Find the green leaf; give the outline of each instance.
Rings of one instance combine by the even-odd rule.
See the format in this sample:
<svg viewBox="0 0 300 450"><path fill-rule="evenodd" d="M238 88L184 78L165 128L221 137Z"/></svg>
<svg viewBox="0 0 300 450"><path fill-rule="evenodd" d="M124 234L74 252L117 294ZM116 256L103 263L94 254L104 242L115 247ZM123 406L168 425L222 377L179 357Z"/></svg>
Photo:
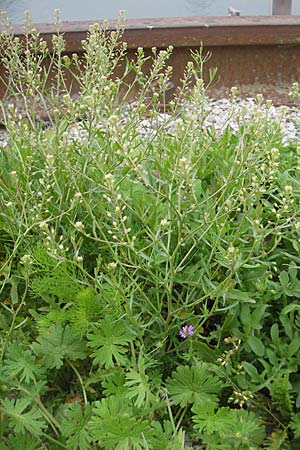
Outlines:
<svg viewBox="0 0 300 450"><path fill-rule="evenodd" d="M247 340L247 342L253 352L257 355L261 357L264 355L265 351L265 347L261 340L258 337L254 336L249 336Z"/></svg>
<svg viewBox="0 0 300 450"><path fill-rule="evenodd" d="M100 299L92 288L85 288L84 290L80 290L76 296L73 303L70 307L68 311L68 316L72 326L72 328L82 336L86 335L91 326L91 322L97 321L97 315L99 318L99 311L101 311L101 306Z"/></svg>
<svg viewBox="0 0 300 450"><path fill-rule="evenodd" d="M292 319L291 321L289 317L287 314L281 313L279 317L280 321L283 326L285 332L291 341L292 340L294 336L294 322ZM289 305L292 306L298 306L296 305Z"/></svg>
<svg viewBox="0 0 300 450"><path fill-rule="evenodd" d="M243 367L248 374L250 375L251 379L252 382L257 383L261 383L263 378L258 372L255 366L245 361L242 362Z"/></svg>
<svg viewBox="0 0 300 450"><path fill-rule="evenodd" d="M232 449L256 449L261 448L265 435L264 430L259 420L254 413L243 410L232 409L225 407L220 408L215 411L216 406L213 403L206 406L194 405L192 411L196 414L192 417L196 427L201 433L201 438L203 442L209 444L209 448L213 449L217 448ZM218 446L223 444L223 446Z"/></svg>
<svg viewBox="0 0 300 450"><path fill-rule="evenodd" d="M220 408L216 414L217 403L214 401L209 401L205 404L200 404L196 403L192 408L192 412L196 414L193 416L193 420L195 423L195 428L202 432L205 431L209 434L216 432L224 434L229 432L227 431L231 429L232 419L228 413L228 408Z"/></svg>
<svg viewBox="0 0 300 450"><path fill-rule="evenodd" d="M15 342L9 345L6 356L5 360L4 371L9 377L14 378L19 376L20 381L27 383L34 381L44 376L45 371L40 367L36 364L35 359L32 354L29 350L24 350L20 344Z"/></svg>
<svg viewBox="0 0 300 450"><path fill-rule="evenodd" d="M116 368L112 373L108 374L106 379L102 382L103 392L106 396L113 395L120 395L118 396L124 395L125 397L126 391L126 387L124 386L125 380L125 373L123 369Z"/></svg>
<svg viewBox="0 0 300 450"><path fill-rule="evenodd" d="M11 285L10 297L13 304L14 304L18 303L19 299L18 294L18 285L20 281L20 278L15 275L12 275L8 280Z"/></svg>
<svg viewBox="0 0 300 450"><path fill-rule="evenodd" d="M147 442L150 447L156 450L166 450L171 442L172 441L173 429L172 423L170 421L164 420L162 425L160 422L156 421L151 422L151 432L148 438L147 435Z"/></svg>
<svg viewBox="0 0 300 450"><path fill-rule="evenodd" d="M225 295L227 300L228 299L237 300L243 302L252 303L256 303L256 301L250 297L248 293L247 292L243 292L237 289L232 288L228 290Z"/></svg>
<svg viewBox="0 0 300 450"><path fill-rule="evenodd" d="M285 271L281 271L279 275L280 282L282 287L283 287L283 289L287 288L289 283L289 276L287 272Z"/></svg>
<svg viewBox="0 0 300 450"><path fill-rule="evenodd" d="M183 407L190 403L198 403L203 404L207 402L216 400L218 394L222 387L221 381L218 377L211 374L210 371L209 365L205 363L199 363L192 367L184 366L180 366L172 373L172 377L167 380L167 388L170 395L176 404L179 404Z"/></svg>
<svg viewBox="0 0 300 450"><path fill-rule="evenodd" d="M2 400L2 409L3 413L9 417L9 421L14 430L16 434L24 434L27 432L37 437L42 433L43 429L47 426L43 419L43 416L39 410L35 408L29 408L30 404L29 400L23 398L19 399L6 399Z"/></svg>
<svg viewBox="0 0 300 450"><path fill-rule="evenodd" d="M131 369L129 373L126 374L126 380L125 385L127 389L126 397L130 399L135 399L135 406L141 408L145 402L147 404L152 396L149 383L148 381L148 377L145 373L141 373Z"/></svg>
<svg viewBox="0 0 300 450"><path fill-rule="evenodd" d="M0 450L9 450L13 449L14 450L42 450L44 447L41 446L36 437L32 437L27 435L22 435L20 434L17 436L10 435L8 438L8 443L9 447L3 444L0 444Z"/></svg>
<svg viewBox="0 0 300 450"><path fill-rule="evenodd" d="M295 336L294 336L293 340L290 343L287 350L286 355L288 358L292 356L298 352L300 348L300 338Z"/></svg>
<svg viewBox="0 0 300 450"><path fill-rule="evenodd" d="M118 366L126 365L127 360L125 356L128 350L128 343L134 339L135 335L128 327L125 321L121 320L115 321L109 318L108 318L101 321L98 329L88 335L89 342L88 345L94 349L95 349L92 355L94 359L93 363L109 368L114 367L116 363Z"/></svg>
<svg viewBox="0 0 300 450"><path fill-rule="evenodd" d="M291 422L290 423L290 427L292 430L294 434L295 438L299 438L300 436L300 414L293 413L292 416Z"/></svg>
<svg viewBox="0 0 300 450"><path fill-rule="evenodd" d="M35 269L35 275L32 279L30 285L31 294L39 298L42 298L51 305L57 305L57 302L73 302L78 292L78 281L76 281L75 267L66 261L62 261L58 262L57 258L53 256L41 242L33 249L32 256L34 261L33 266Z"/></svg>
<svg viewBox="0 0 300 450"><path fill-rule="evenodd" d="M86 347L84 341L68 326L64 326L61 324L57 324L50 327L48 334L46 335L39 336L36 343L32 344L32 347L36 354L42 357L43 364L48 368L55 368L59 369L63 364L63 360L67 359L73 361L80 359L84 359L86 356Z"/></svg>
<svg viewBox="0 0 300 450"><path fill-rule="evenodd" d="M241 307L240 315L240 319L243 324L244 325L248 325L248 327L251 327L251 321L252 321L249 304L242 304Z"/></svg>
<svg viewBox="0 0 300 450"><path fill-rule="evenodd" d="M144 436L148 434L150 429L148 421L143 420L136 416L123 398L112 396L96 403L94 414L88 426L94 440L107 450L144 450Z"/></svg>
<svg viewBox="0 0 300 450"><path fill-rule="evenodd" d="M270 333L273 344L277 347L279 347L280 343L279 338L279 330L278 323L274 323L271 328Z"/></svg>
<svg viewBox="0 0 300 450"><path fill-rule="evenodd" d="M258 330L262 328L261 322L265 317L269 315L266 311L269 306L268 304L258 304L255 308L252 314L252 324L253 328Z"/></svg>
<svg viewBox="0 0 300 450"><path fill-rule="evenodd" d="M273 431L266 441L266 446L267 444L266 450L282 450L286 441L287 437L287 432L288 431L279 429L274 431ZM296 450L297 447L293 448Z"/></svg>
<svg viewBox="0 0 300 450"><path fill-rule="evenodd" d="M220 350L217 348L213 348L209 347L206 343L194 341L192 341L192 347L195 352L195 353L200 360L203 360L207 362L214 363L215 363L217 359L221 354Z"/></svg>
<svg viewBox="0 0 300 450"><path fill-rule="evenodd" d="M269 389L271 394L273 406L282 414L282 416L287 418L291 415L293 408L293 403L292 387L289 380L289 376L287 373L282 376L277 378L272 382L270 384Z"/></svg>
<svg viewBox="0 0 300 450"><path fill-rule="evenodd" d="M65 420L61 423L61 431L63 436L67 438L68 449L69 448L73 450L89 450L92 439L91 435L88 429L88 425L90 420L92 416L92 408L90 405L86 405L84 412L83 412L80 404L77 403L70 406L66 412L66 416Z"/></svg>
<svg viewBox="0 0 300 450"><path fill-rule="evenodd" d="M281 314L282 313L283 314L287 314L293 311L300 311L300 305L296 304L291 304L287 306L282 310Z"/></svg>
<svg viewBox="0 0 300 450"><path fill-rule="evenodd" d="M147 364L144 357L143 349L141 348L139 353L138 360L138 365L137 370L131 368L126 375L126 380L125 385L127 392L126 397L130 399L135 399L134 405L139 408L143 407L148 407L151 400L155 400L155 396L151 393L151 384L148 376L146 373L146 367L150 367L153 365L153 361L150 359L148 359ZM155 383L161 384L161 378L157 378L156 374L154 374L154 380L156 379Z"/></svg>

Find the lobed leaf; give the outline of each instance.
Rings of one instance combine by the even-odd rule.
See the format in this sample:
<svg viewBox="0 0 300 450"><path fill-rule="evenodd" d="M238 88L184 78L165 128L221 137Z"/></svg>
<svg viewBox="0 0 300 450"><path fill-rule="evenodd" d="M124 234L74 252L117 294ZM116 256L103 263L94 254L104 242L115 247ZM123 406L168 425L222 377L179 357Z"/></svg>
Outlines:
<svg viewBox="0 0 300 450"><path fill-rule="evenodd" d="M190 403L198 403L203 404L209 401L214 401L221 390L222 386L221 380L216 376L211 374L209 368L208 364L203 363L199 363L192 367L184 366L179 366L168 380L166 385L169 393L175 403L183 407Z"/></svg>

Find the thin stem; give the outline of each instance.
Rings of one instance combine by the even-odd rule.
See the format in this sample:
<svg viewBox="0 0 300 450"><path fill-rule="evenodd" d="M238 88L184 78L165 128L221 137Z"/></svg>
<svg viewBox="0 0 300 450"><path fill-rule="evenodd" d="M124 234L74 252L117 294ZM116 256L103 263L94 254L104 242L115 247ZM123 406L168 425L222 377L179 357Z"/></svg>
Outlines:
<svg viewBox="0 0 300 450"><path fill-rule="evenodd" d="M68 447L51 436L45 433L42 433L42 437L43 436L48 440L64 449L69 450L70 450L69 447Z"/></svg>
<svg viewBox="0 0 300 450"><path fill-rule="evenodd" d="M74 365L69 360L67 361L70 366L76 375L78 379L81 386L82 391L85 405L89 404L88 403L87 395L86 392L82 378L80 374Z"/></svg>

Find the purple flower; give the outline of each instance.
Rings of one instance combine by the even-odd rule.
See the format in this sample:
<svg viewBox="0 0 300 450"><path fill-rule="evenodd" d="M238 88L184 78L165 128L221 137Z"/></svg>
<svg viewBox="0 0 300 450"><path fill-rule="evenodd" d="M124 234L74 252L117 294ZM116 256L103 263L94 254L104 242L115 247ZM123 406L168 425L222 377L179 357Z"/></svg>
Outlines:
<svg viewBox="0 0 300 450"><path fill-rule="evenodd" d="M188 326L186 325L182 327L179 333L179 335L182 339L186 339L188 336L192 336L194 332L194 327L191 325Z"/></svg>

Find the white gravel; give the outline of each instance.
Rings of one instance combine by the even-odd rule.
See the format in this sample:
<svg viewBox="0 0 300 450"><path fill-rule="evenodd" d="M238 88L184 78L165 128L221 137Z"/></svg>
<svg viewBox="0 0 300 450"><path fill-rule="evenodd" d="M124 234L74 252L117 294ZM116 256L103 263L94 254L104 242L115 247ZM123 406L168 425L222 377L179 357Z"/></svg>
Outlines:
<svg viewBox="0 0 300 450"><path fill-rule="evenodd" d="M238 131L242 117L244 122L246 122L258 114L261 114L261 118L268 118L269 120L273 120L279 124L283 135L283 144L288 145L290 141L295 142L300 138L300 109L293 107L268 105L265 103L258 105L256 99L250 98L244 100L240 100L233 104L229 99L211 100L209 103L211 110L205 121L205 126L214 125L217 130L223 131L226 126L230 126L233 130Z"/></svg>
<svg viewBox="0 0 300 450"><path fill-rule="evenodd" d="M221 135L228 126L237 132L242 124L258 118L274 121L280 126L283 137L283 145L287 145L292 142L300 140L300 109L294 107L267 105L265 103L258 105L256 100L252 98L243 100L239 100L233 103L228 99L208 100L203 109L205 110L205 119L202 126L204 128L213 127L217 135ZM165 124L171 132L174 128L174 122L169 114L161 114L155 121L157 126ZM155 124L150 122L150 120L144 119L140 125L139 130L142 134L151 133L155 127ZM202 112L196 109L192 110L187 107L186 114L192 116L197 120L197 116L201 116Z"/></svg>
<svg viewBox="0 0 300 450"><path fill-rule="evenodd" d="M229 99L221 99L217 100L207 99L204 106L206 117L203 124L203 128L213 126L217 134L222 134L226 127L229 126L237 132L242 122L246 122L258 114L271 120L275 121L280 125L283 135L283 144L287 145L300 139L300 109L295 107L281 106L275 106L264 103L258 104L256 99L249 98L242 100L237 100L233 102ZM160 113L153 123L148 118L141 121L137 129L140 135L151 134L156 127L165 125L171 132L175 125L171 115ZM68 131L71 140L79 141L83 141L87 138L87 133L78 122L77 126L72 126ZM7 134L3 127L0 131L0 146L5 146L7 143ZM199 116L199 110L193 109L187 107L186 113L195 117ZM105 129L107 125L103 124L99 127Z"/></svg>

